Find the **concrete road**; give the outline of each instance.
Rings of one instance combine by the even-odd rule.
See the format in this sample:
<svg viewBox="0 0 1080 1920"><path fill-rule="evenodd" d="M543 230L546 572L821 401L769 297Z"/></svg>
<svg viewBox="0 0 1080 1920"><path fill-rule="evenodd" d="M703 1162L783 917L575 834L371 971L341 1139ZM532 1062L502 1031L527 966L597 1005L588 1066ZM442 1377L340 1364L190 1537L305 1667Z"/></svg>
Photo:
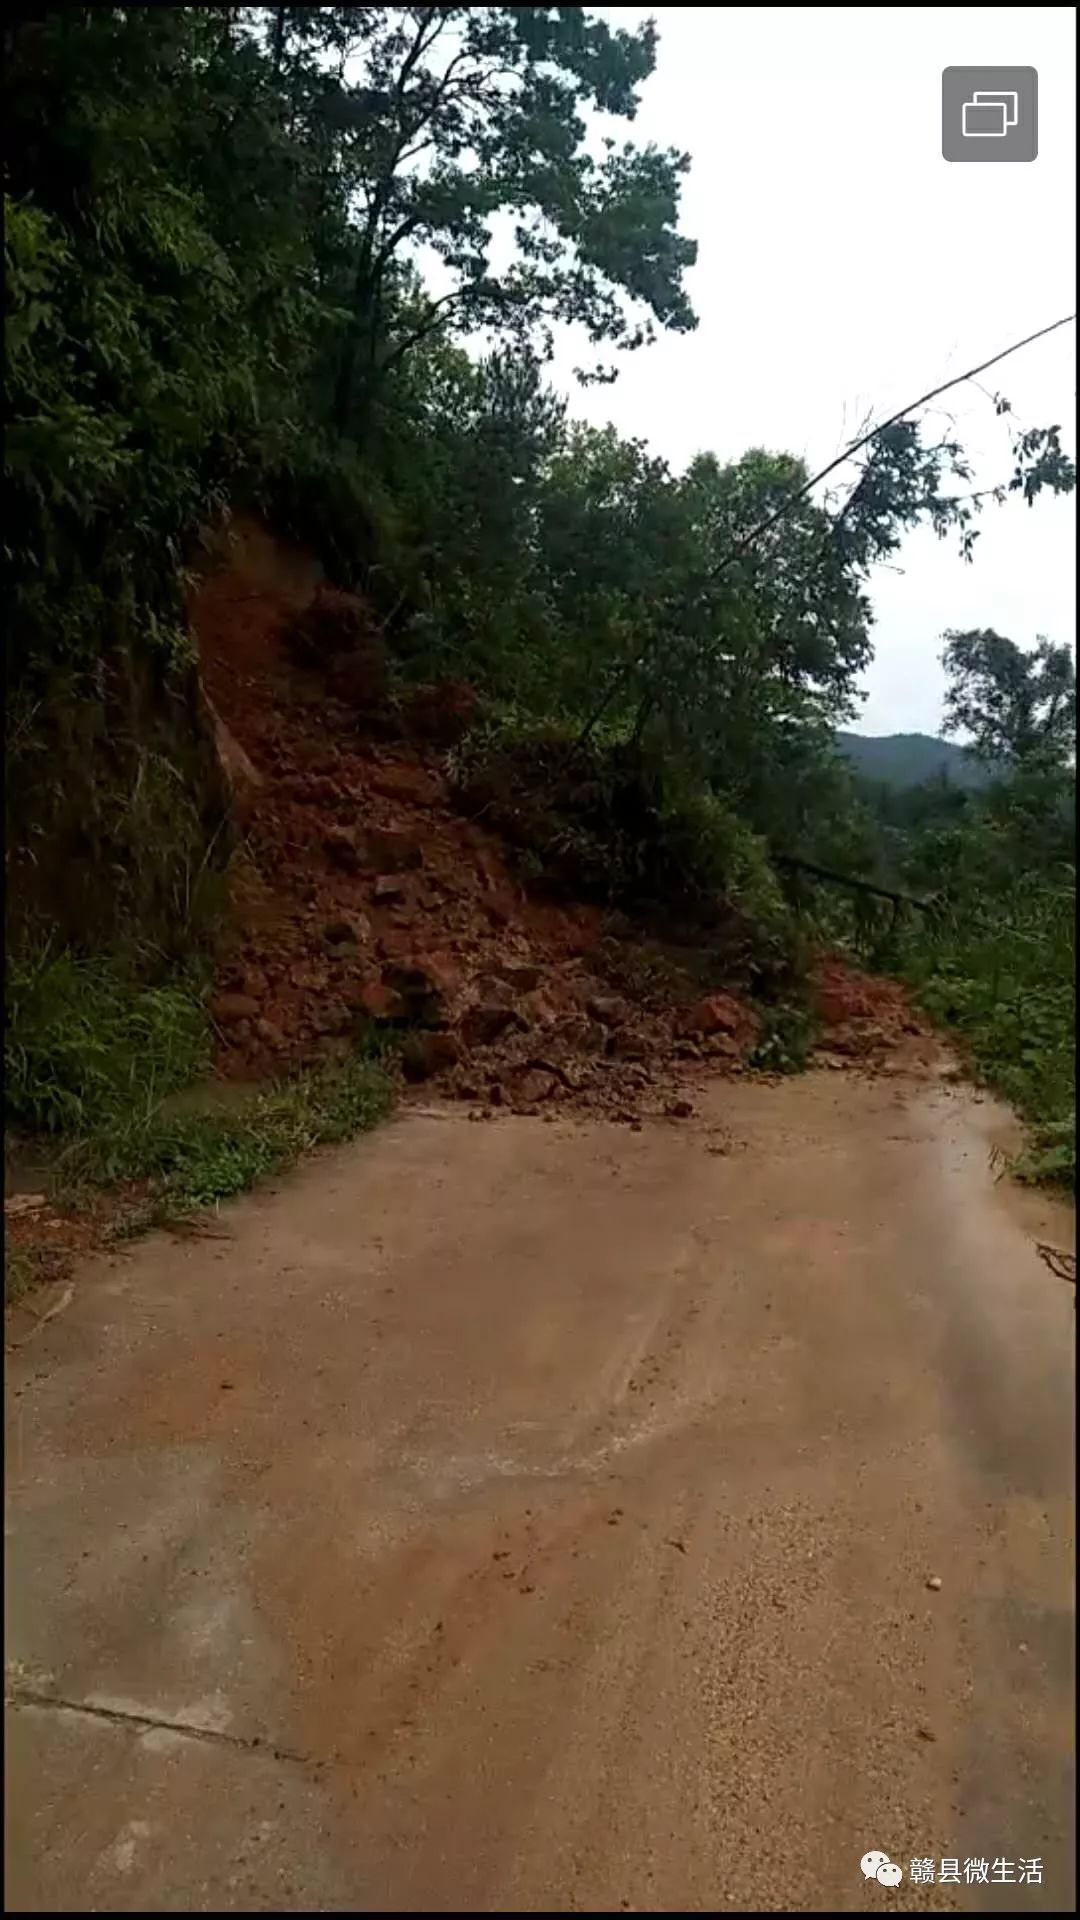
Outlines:
<svg viewBox="0 0 1080 1920"><path fill-rule="evenodd" d="M1073 1289L1042 1264L1035 1241L1066 1245L1067 1213L994 1184L986 1159L1001 1115L944 1082L817 1073L781 1086L714 1083L694 1121L627 1129L580 1121L407 1113L370 1139L312 1160L279 1187L229 1208L214 1239L155 1239L82 1270L69 1306L8 1353L7 1898L10 1911L546 1911L1061 1909L1071 1905ZM896 1888L863 1878L858 1861L877 1848L904 1871ZM963 1881L968 1859L1004 1877Z"/></svg>

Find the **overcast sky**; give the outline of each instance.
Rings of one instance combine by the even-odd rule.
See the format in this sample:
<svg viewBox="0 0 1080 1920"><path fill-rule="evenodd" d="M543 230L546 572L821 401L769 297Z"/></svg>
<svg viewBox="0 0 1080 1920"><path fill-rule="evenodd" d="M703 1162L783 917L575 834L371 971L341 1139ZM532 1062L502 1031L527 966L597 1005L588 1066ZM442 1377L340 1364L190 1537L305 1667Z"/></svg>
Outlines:
<svg viewBox="0 0 1080 1920"><path fill-rule="evenodd" d="M647 440L679 467L701 449L733 458L750 446L792 451L819 468L853 436L868 409L881 419L929 387L1075 308L1075 17L1072 9L1070 8L660 9L660 56L632 133L691 153L682 225L700 244L690 288L700 327L625 358L615 387L571 391L574 412ZM1019 500L985 510L974 565L965 567L954 544L918 533L873 584L876 650L859 731L938 731L941 713L940 635L944 629L993 626L1027 646L1040 634L1075 643L1075 501L1044 497L1030 510ZM940 85L944 65L1035 65L1039 75L1039 156L1031 165L948 165L940 152ZM1022 424L1063 424L1066 449L1075 455L1075 327L1068 327L985 376L989 387L1007 393ZM945 401L973 455L979 485L1009 477L1009 443L986 398L965 386ZM605 8L606 15L636 24L650 9ZM569 352L556 363L562 385L579 354Z"/></svg>

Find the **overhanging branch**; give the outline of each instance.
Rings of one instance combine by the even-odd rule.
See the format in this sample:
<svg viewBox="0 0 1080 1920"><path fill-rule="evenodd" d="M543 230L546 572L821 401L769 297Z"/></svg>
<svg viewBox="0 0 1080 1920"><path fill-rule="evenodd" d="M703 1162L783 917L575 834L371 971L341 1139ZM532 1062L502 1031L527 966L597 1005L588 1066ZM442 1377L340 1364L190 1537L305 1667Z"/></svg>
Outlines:
<svg viewBox="0 0 1080 1920"><path fill-rule="evenodd" d="M751 529L730 549L714 570L714 577L724 572L754 544L777 524L822 481L889 428L949 390L969 380L1025 347L1075 320L1075 312L1036 331L984 361L938 385L911 402L864 434L790 495L777 509Z"/></svg>

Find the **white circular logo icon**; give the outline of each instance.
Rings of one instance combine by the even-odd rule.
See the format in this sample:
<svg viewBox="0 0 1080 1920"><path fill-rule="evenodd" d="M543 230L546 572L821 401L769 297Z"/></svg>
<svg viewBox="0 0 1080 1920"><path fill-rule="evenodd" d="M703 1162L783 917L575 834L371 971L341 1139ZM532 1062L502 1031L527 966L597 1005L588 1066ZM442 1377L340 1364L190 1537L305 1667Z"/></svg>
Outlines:
<svg viewBox="0 0 1080 1920"><path fill-rule="evenodd" d="M870 1850L862 1858L860 1864L864 1877L868 1878L876 1878L880 1867L889 1863L889 1855L879 1850Z"/></svg>
<svg viewBox="0 0 1080 1920"><path fill-rule="evenodd" d="M903 1870L897 1865L891 1862L888 1855L881 1850L873 1849L864 1854L860 1862L861 1871L866 1879L875 1879L882 1885L892 1887L898 1885L903 1877Z"/></svg>

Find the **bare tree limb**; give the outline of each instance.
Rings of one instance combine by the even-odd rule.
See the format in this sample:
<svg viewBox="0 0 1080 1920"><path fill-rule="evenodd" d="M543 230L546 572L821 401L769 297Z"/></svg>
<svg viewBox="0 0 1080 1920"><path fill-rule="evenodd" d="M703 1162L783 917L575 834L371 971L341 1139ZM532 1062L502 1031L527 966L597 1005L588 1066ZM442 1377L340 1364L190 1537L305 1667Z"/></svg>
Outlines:
<svg viewBox="0 0 1080 1920"><path fill-rule="evenodd" d="M942 394L967 381L1025 347L1075 320L1075 312L1038 330L970 369L938 385L911 402L853 442L843 452L791 494L783 504L741 538L718 564L715 574L723 573L750 547L783 518L824 479L885 431Z"/></svg>
<svg viewBox="0 0 1080 1920"><path fill-rule="evenodd" d="M395 365L409 349L438 329L444 322L446 309L456 302L468 297L476 291L475 283L451 290L430 304L428 316L424 323L400 339L381 362L383 370Z"/></svg>
<svg viewBox="0 0 1080 1920"><path fill-rule="evenodd" d="M1074 314L1062 318L1020 340L985 361L931 389L871 429L864 431L837 456L784 500L780 505L737 540L712 571L710 581L720 577L751 547L775 526L823 480L850 460L882 433L945 392L969 380L1028 345L1076 319ZM633 664L623 663L610 677L606 688L575 742L575 751L583 748L614 698L623 690L633 671ZM837 528L841 524L858 491L858 482L838 515ZM831 531L822 548L823 553L834 537Z"/></svg>
<svg viewBox="0 0 1080 1920"><path fill-rule="evenodd" d="M412 131L404 126L403 113L406 85L419 60L436 41L446 25L446 14L430 6L422 11L414 40L403 62L394 92L394 114L397 132L386 167L367 200L367 215L357 257L352 294L352 320L342 343L335 388L333 414L340 429L345 424L352 388L360 335L361 312L365 296L371 290L373 250L400 155L412 137ZM368 314L368 333L370 342L373 315Z"/></svg>

